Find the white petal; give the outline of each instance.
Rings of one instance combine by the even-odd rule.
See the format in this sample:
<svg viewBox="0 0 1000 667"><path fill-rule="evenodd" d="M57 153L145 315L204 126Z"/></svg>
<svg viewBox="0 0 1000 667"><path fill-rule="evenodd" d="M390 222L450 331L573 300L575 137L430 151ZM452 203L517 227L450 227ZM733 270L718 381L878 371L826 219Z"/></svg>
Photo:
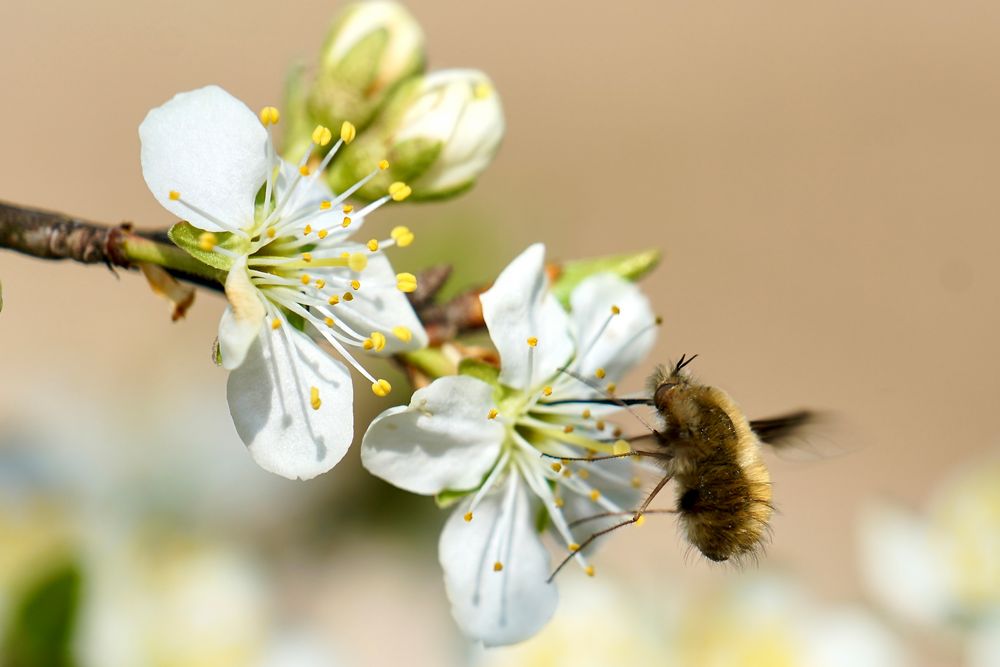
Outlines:
<svg viewBox="0 0 1000 667"><path fill-rule="evenodd" d="M199 228L211 231L226 230L200 213L206 214L232 227L243 228L253 222L255 195L266 179L268 134L256 116L246 105L216 85L179 94L162 106L150 111L139 128L143 175L154 197L170 212ZM172 190L198 211L169 198Z"/></svg>
<svg viewBox="0 0 1000 667"><path fill-rule="evenodd" d="M322 270L314 272L317 277L336 275L344 279L358 278L362 288L354 292L354 299L349 302L343 300L332 309L333 314L362 336L368 336L373 332L382 332L386 337L386 345L380 354L385 356L404 351L419 349L427 345L427 334L405 294L396 287L397 279L389 260L382 251L369 256L367 267L359 275L346 269ZM357 244L342 244L343 251L368 253L367 247ZM392 332L396 327L402 327L410 331L412 337L407 343ZM334 279L327 279L327 283L334 283Z"/></svg>
<svg viewBox="0 0 1000 667"><path fill-rule="evenodd" d="M516 643L534 635L549 621L559 601L556 586L545 582L550 573L549 556L535 529L535 511L538 505L530 499L518 477L512 475L504 485L486 494L476 508L473 520L467 523L463 517L469 510L470 499L463 503L449 517L439 541L439 559L444 570L446 590L452 605L452 613L464 633L490 646ZM494 571L495 562L502 562L502 571Z"/></svg>
<svg viewBox="0 0 1000 667"><path fill-rule="evenodd" d="M635 284L613 273L603 273L589 277L578 285L570 295L573 329L577 339L578 357L575 370L585 377L592 378L595 369L604 368L609 379L617 381L646 357L655 343L656 331L651 325L655 319L648 299ZM612 306L618 306L620 314L612 317L604 332L599 331L611 313Z"/></svg>
<svg viewBox="0 0 1000 667"><path fill-rule="evenodd" d="M888 609L904 618L920 623L934 624L950 612L950 599L946 584L947 568L933 548L926 525L917 518L901 509L890 506L878 506L867 509L860 523L860 562L862 573L872 593Z"/></svg>
<svg viewBox="0 0 1000 667"><path fill-rule="evenodd" d="M235 260L226 279L225 290L229 304L221 319L218 334L223 367L232 370L242 364L250 347L257 339L266 314L257 289L251 282L246 269L247 258L243 256Z"/></svg>
<svg viewBox="0 0 1000 667"><path fill-rule="evenodd" d="M344 456L353 438L352 388L349 374L344 365L329 356L309 338L284 321L278 331L264 325L243 364L230 374L227 391L230 408L237 431L256 462L265 469L291 479L309 479L329 470ZM313 409L311 402L311 387L319 389L320 409Z"/></svg>
<svg viewBox="0 0 1000 667"><path fill-rule="evenodd" d="M569 332L568 317L556 300L548 291L548 282L544 270L544 244L534 244L518 256L503 270L491 289L481 295L484 318L493 341L501 357L500 383L519 389L533 388L555 375L557 369L563 366L573 353L573 342ZM528 338L537 338L537 347L531 348L527 342ZM532 374L529 380L529 366Z"/></svg>
<svg viewBox="0 0 1000 667"><path fill-rule="evenodd" d="M488 418L489 410L494 407L493 388L484 382L465 376L446 376L413 393L409 406L399 406L385 411L373 420L363 439L361 453L362 464L373 474L407 491L426 495L438 493L447 489L464 490L478 487L498 457L505 434L504 425Z"/></svg>

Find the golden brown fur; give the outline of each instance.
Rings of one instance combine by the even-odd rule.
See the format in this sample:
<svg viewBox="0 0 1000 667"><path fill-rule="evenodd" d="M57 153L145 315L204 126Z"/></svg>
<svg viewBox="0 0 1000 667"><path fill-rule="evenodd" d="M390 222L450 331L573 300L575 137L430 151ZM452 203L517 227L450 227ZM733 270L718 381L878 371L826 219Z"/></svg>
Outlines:
<svg viewBox="0 0 1000 667"><path fill-rule="evenodd" d="M666 456L659 461L677 485L677 510L688 540L707 557L715 561L752 556L761 548L772 512L770 478L760 455L760 442L740 408L722 390L696 383L684 373L682 361L671 373L660 367L649 380L654 405L663 419L662 429L657 432L658 449Z"/></svg>

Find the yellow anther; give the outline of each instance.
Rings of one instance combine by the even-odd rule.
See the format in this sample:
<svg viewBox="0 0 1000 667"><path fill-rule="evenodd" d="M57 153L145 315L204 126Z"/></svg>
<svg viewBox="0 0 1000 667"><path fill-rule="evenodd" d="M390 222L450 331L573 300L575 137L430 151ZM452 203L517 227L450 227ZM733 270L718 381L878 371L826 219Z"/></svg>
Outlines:
<svg viewBox="0 0 1000 667"><path fill-rule="evenodd" d="M303 274L300 278L301 283L304 285L308 285L311 281L311 277L307 274Z"/></svg>
<svg viewBox="0 0 1000 667"><path fill-rule="evenodd" d="M320 229L317 234L319 239L322 240L326 238L328 234L328 230L324 229Z"/></svg>
<svg viewBox="0 0 1000 667"><path fill-rule="evenodd" d="M407 247L414 241L414 235L406 226L397 226L392 229L390 233L391 238L396 242L397 246L402 247Z"/></svg>
<svg viewBox="0 0 1000 667"><path fill-rule="evenodd" d="M606 425L606 424L603 420L599 420L595 423L595 427L599 430L604 430Z"/></svg>
<svg viewBox="0 0 1000 667"><path fill-rule="evenodd" d="M595 370L595 375L598 379L602 379L606 377L606 372L604 368L599 368Z"/></svg>
<svg viewBox="0 0 1000 667"><path fill-rule="evenodd" d="M351 281L351 285L354 290L359 290L361 287L361 282L355 279Z"/></svg>
<svg viewBox="0 0 1000 667"><path fill-rule="evenodd" d="M663 321L663 320L662 316L656 316L654 321L657 326L662 325Z"/></svg>
<svg viewBox="0 0 1000 667"><path fill-rule="evenodd" d="M328 300L328 304L331 305L336 305L338 304L340 300L339 296L335 295L332 295Z"/></svg>
<svg viewBox="0 0 1000 667"><path fill-rule="evenodd" d="M493 565L493 571L495 572L499 572L503 570L503 565L500 561L496 561Z"/></svg>
<svg viewBox="0 0 1000 667"><path fill-rule="evenodd" d="M572 543L568 545L568 547L569 551L574 552L575 552L579 551L580 547L580 545L576 543Z"/></svg>
<svg viewBox="0 0 1000 667"><path fill-rule="evenodd" d="M572 476L572 471L567 467L562 470L562 476L566 478L568 478Z"/></svg>
<svg viewBox="0 0 1000 667"><path fill-rule="evenodd" d="M578 477L581 479L585 480L589 478L590 474L588 470L584 468L581 468L577 473Z"/></svg>
<svg viewBox="0 0 1000 667"><path fill-rule="evenodd" d="M321 279L317 279L315 284L317 289L322 289L325 287L326 283L324 279L320 278Z"/></svg>
<svg viewBox="0 0 1000 667"><path fill-rule="evenodd" d="M624 440L618 440L613 443L612 450L613 455L623 455L628 453L632 451L630 446L628 442Z"/></svg>
<svg viewBox="0 0 1000 667"><path fill-rule="evenodd" d="M491 420L495 419L498 415L498 413L497 409L493 408L488 412L487 418Z"/></svg>
<svg viewBox="0 0 1000 667"><path fill-rule="evenodd" d="M362 347L367 351L371 351L374 347L374 342L369 338L365 339L362 343Z"/></svg>
<svg viewBox="0 0 1000 667"><path fill-rule="evenodd" d="M346 214L348 214L352 212L354 208L353 205L349 204L344 204L342 207L342 212Z"/></svg>
<svg viewBox="0 0 1000 667"><path fill-rule="evenodd" d="M536 347L538 343L538 341L537 337L531 337L527 338L527 344L531 347Z"/></svg>
<svg viewBox="0 0 1000 667"><path fill-rule="evenodd" d="M320 204L320 210L327 210L331 208L332 204L332 202L328 200L323 200Z"/></svg>
<svg viewBox="0 0 1000 667"><path fill-rule="evenodd" d="M623 432L621 428L617 427L612 432L613 437L618 438L620 438Z"/></svg>
<svg viewBox="0 0 1000 667"><path fill-rule="evenodd" d="M600 497L600 493L597 489L593 489L589 494L590 499L593 501L597 501Z"/></svg>
<svg viewBox="0 0 1000 667"><path fill-rule="evenodd" d="M473 91L474 97L478 100L482 100L488 98L492 93L492 87L487 82L480 82L475 87Z"/></svg>
<svg viewBox="0 0 1000 667"><path fill-rule="evenodd" d="M321 405L321 401L318 388L313 385L310 389L310 403L313 409L318 410Z"/></svg>
<svg viewBox="0 0 1000 667"><path fill-rule="evenodd" d="M417 281L415 276L411 273L399 273L397 276L397 288L404 293L413 293L417 288Z"/></svg>
<svg viewBox="0 0 1000 667"><path fill-rule="evenodd" d="M199 236L198 243L199 248L204 251L212 251L217 244L218 241L216 235L210 232L203 232Z"/></svg>
<svg viewBox="0 0 1000 667"><path fill-rule="evenodd" d="M384 171L388 169L390 165L389 164L388 160L382 159L378 164L379 169Z"/></svg>
<svg viewBox="0 0 1000 667"><path fill-rule="evenodd" d="M391 184L388 189L388 192L393 200L398 202L406 199L412 193L412 189L409 186L402 182L397 181Z"/></svg>
<svg viewBox="0 0 1000 667"><path fill-rule="evenodd" d="M348 121L344 121L341 126L340 132L340 136L346 145L347 144L351 143L354 139L356 135L356 129L354 125Z"/></svg>
<svg viewBox="0 0 1000 667"><path fill-rule="evenodd" d="M386 339L385 335L380 332L373 332L369 339L373 342L375 351L378 352L382 351L386 345Z"/></svg>
<svg viewBox="0 0 1000 667"><path fill-rule="evenodd" d="M309 165L303 165L299 167L299 173L303 176L307 176L310 174L310 170L308 166Z"/></svg>
<svg viewBox="0 0 1000 667"><path fill-rule="evenodd" d="M591 416L591 410L589 409L584 409L582 413L582 417L585 419L589 419Z"/></svg>
<svg viewBox="0 0 1000 667"><path fill-rule="evenodd" d="M271 329L276 330L280 328L282 323L280 319L278 318L274 318L271 323Z"/></svg>
<svg viewBox="0 0 1000 667"><path fill-rule="evenodd" d="M590 577L594 577L596 573L594 566L590 565L585 568L585 573Z"/></svg>
<svg viewBox="0 0 1000 667"><path fill-rule="evenodd" d="M270 228L267 228L266 233L267 237L272 239L275 238L276 234L276 228L272 227L268 227Z"/></svg>
<svg viewBox="0 0 1000 667"><path fill-rule="evenodd" d="M306 224L303 230L303 235L308 235L312 232L312 228L311 225Z"/></svg>
<svg viewBox="0 0 1000 667"><path fill-rule="evenodd" d="M611 313L614 315L619 315L620 313L620 308L616 305L612 305L611 308Z"/></svg>
<svg viewBox="0 0 1000 667"><path fill-rule="evenodd" d="M614 394L617 388L617 387L616 383L612 382L607 385L606 390L609 394Z"/></svg>
<svg viewBox="0 0 1000 667"><path fill-rule="evenodd" d="M375 239L370 239L366 244L370 251L375 252L379 249L379 242Z"/></svg>
<svg viewBox="0 0 1000 667"><path fill-rule="evenodd" d="M550 466L553 471L557 473L559 473L562 469L562 465L557 462L553 462Z"/></svg>
<svg viewBox="0 0 1000 667"><path fill-rule="evenodd" d="M463 517L466 522L471 522L473 518L473 514L470 510L470 512L465 513Z"/></svg>
<svg viewBox="0 0 1000 667"><path fill-rule="evenodd" d="M391 392L392 388L389 382L384 379L380 379L372 384L372 390L375 395L381 397L385 397Z"/></svg>
<svg viewBox="0 0 1000 667"><path fill-rule="evenodd" d="M353 294L349 292L345 292L342 297L343 300L349 302L353 300L354 299L354 295Z"/></svg>
<svg viewBox="0 0 1000 667"><path fill-rule="evenodd" d="M352 219L349 217L345 216L342 221L342 227L345 228L349 227L351 225Z"/></svg>
<svg viewBox="0 0 1000 667"><path fill-rule="evenodd" d="M332 318L328 317L324 318L324 323L329 327L333 327L335 322Z"/></svg>
<svg viewBox="0 0 1000 667"><path fill-rule="evenodd" d="M330 129L322 125L317 125L313 131L311 137L313 142L320 146L325 146L332 140L332 133Z"/></svg>
<svg viewBox="0 0 1000 667"><path fill-rule="evenodd" d="M551 396L553 390L551 386L547 386L543 387L543 393L546 397Z"/></svg>
<svg viewBox="0 0 1000 667"><path fill-rule="evenodd" d="M641 526L645 523L646 519L644 514L640 514L636 519L635 524L637 526Z"/></svg>
<svg viewBox="0 0 1000 667"><path fill-rule="evenodd" d="M397 326L392 329L393 334L400 340L405 343L409 343L412 339L413 335L412 331L408 328L404 326Z"/></svg>
<svg viewBox="0 0 1000 667"><path fill-rule="evenodd" d="M312 261L312 257L311 253L305 251L302 255L302 260L307 263L309 263Z"/></svg>
<svg viewBox="0 0 1000 667"><path fill-rule="evenodd" d="M341 258L343 259L347 259L350 257L350 253L346 251L345 251L341 253Z"/></svg>
<svg viewBox="0 0 1000 667"><path fill-rule="evenodd" d="M554 499L554 504L556 508L563 508L565 504L564 498L558 497Z"/></svg>
<svg viewBox="0 0 1000 667"><path fill-rule="evenodd" d="M633 488L640 488L641 484L641 480L640 478L636 476L631 479L630 483Z"/></svg>
<svg viewBox="0 0 1000 667"><path fill-rule="evenodd" d="M277 125L280 119L280 112L276 107L270 106L265 106L260 110L259 117L263 125Z"/></svg>
<svg viewBox="0 0 1000 667"><path fill-rule="evenodd" d="M348 267L355 272L361 272L367 267L368 261L367 255L360 253L354 253L349 255L348 260Z"/></svg>
<svg viewBox="0 0 1000 667"><path fill-rule="evenodd" d="M177 201L181 198L179 197L181 196L179 192L175 190L171 190L168 194L170 200L173 201Z"/></svg>
<svg viewBox="0 0 1000 667"><path fill-rule="evenodd" d="M574 426L570 424L564 425L563 432L567 434L574 432Z"/></svg>

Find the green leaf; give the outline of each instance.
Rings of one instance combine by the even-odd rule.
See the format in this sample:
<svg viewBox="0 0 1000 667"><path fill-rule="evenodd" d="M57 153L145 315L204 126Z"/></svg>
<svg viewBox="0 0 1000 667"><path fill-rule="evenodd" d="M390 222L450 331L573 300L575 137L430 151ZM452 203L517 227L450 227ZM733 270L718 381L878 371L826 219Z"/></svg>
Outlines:
<svg viewBox="0 0 1000 667"><path fill-rule="evenodd" d="M476 359L467 358L461 360L458 367L458 374L474 377L496 387L499 383L498 376L499 378L500 369L493 365Z"/></svg>
<svg viewBox="0 0 1000 667"><path fill-rule="evenodd" d="M451 507L459 502L464 497L474 492L475 490L446 490L435 495L434 498L435 502L439 508L444 509Z"/></svg>
<svg viewBox="0 0 1000 667"><path fill-rule="evenodd" d="M204 231L197 228L185 221L172 225L168 233L169 238L179 247L196 259L207 265L220 270L228 271L232 264L232 258L221 253L201 249L199 240ZM249 247L249 240L229 232L214 232L217 242L217 246L237 254L243 254L247 252Z"/></svg>
<svg viewBox="0 0 1000 667"><path fill-rule="evenodd" d="M611 272L629 280L635 281L647 274L658 265L661 255L657 248L634 253L567 262L562 269L562 273L552 286L552 292L565 307L569 307L569 295L577 285L590 276L604 272Z"/></svg>
<svg viewBox="0 0 1000 667"><path fill-rule="evenodd" d="M72 655L72 639L80 600L81 574L75 563L66 563L46 572L26 589L20 599L14 601L0 654L3 664L15 667L41 665L48 667L72 667L76 664Z"/></svg>

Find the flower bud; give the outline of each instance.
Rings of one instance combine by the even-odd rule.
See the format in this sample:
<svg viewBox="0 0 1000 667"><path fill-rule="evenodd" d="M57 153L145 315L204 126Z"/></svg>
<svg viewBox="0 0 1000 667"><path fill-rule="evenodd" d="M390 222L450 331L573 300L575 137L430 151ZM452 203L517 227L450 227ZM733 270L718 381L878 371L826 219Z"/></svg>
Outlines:
<svg viewBox="0 0 1000 667"><path fill-rule="evenodd" d="M388 0L373 0L349 5L334 22L321 53L318 74L309 95L309 110L317 121L329 127L339 127L345 119L361 129L369 123L380 105L400 82L422 71L425 63L424 35L418 23L402 5Z"/></svg>
<svg viewBox="0 0 1000 667"><path fill-rule="evenodd" d="M505 124L499 97L491 82L481 71L456 69L439 71L407 81L390 98L375 124L367 130L365 140L355 145L336 163L329 177L335 190L355 182L370 171L380 158L386 157L390 166L358 194L372 200L384 194L389 183L401 180L411 186L413 199L445 198L471 187L479 175L491 162L503 137Z"/></svg>

